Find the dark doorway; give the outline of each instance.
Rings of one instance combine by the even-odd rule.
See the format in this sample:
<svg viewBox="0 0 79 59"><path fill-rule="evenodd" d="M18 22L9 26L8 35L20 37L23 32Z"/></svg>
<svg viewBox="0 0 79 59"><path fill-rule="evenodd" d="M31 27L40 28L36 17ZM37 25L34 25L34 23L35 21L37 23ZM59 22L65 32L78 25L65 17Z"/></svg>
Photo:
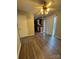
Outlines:
<svg viewBox="0 0 79 59"><path fill-rule="evenodd" d="M38 18L34 20L35 30L35 32L43 32L43 19L42 18Z"/></svg>

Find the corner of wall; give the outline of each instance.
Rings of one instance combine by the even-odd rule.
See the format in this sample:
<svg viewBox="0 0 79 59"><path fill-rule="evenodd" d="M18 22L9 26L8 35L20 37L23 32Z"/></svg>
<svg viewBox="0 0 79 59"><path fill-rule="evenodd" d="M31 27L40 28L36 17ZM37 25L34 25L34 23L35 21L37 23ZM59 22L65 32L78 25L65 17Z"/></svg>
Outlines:
<svg viewBox="0 0 79 59"><path fill-rule="evenodd" d="M20 50L21 48L21 43L19 46L18 52L17 59L19 59Z"/></svg>

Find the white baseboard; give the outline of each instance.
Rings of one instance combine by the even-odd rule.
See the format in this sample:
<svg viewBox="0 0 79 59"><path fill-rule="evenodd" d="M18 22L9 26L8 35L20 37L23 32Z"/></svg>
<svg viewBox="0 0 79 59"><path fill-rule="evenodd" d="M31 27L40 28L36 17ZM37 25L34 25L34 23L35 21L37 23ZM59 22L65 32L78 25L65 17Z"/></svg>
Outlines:
<svg viewBox="0 0 79 59"><path fill-rule="evenodd" d="M17 58L18 59L19 57L21 47L21 43L19 46Z"/></svg>

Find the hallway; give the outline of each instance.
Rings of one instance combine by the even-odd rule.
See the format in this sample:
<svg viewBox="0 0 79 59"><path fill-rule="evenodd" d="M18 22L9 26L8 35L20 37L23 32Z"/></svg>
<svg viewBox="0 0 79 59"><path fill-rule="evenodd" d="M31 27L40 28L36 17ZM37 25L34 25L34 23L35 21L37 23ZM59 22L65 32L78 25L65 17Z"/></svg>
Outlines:
<svg viewBox="0 0 79 59"><path fill-rule="evenodd" d="M21 38L21 42L22 46L21 44L21 49L19 57L19 59L60 59L61 58L60 54L61 56L61 40L56 38L52 36L47 35L45 34L37 33L33 36L29 37Z"/></svg>

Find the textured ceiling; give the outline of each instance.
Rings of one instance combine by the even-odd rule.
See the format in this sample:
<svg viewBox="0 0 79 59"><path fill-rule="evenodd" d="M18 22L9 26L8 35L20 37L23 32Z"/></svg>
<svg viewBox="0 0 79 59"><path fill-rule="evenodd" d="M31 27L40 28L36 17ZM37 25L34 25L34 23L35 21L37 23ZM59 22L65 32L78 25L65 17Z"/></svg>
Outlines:
<svg viewBox="0 0 79 59"><path fill-rule="evenodd" d="M46 1L48 3L51 1L52 3L53 4L49 7L54 8L57 10L53 12L57 12L60 11L61 7L61 0L21 0L17 0L17 6L18 10L19 10L32 13L36 15L39 15L40 10L41 9L37 8L34 7L39 6L43 4L43 1ZM52 12L53 11L49 12L52 13Z"/></svg>

